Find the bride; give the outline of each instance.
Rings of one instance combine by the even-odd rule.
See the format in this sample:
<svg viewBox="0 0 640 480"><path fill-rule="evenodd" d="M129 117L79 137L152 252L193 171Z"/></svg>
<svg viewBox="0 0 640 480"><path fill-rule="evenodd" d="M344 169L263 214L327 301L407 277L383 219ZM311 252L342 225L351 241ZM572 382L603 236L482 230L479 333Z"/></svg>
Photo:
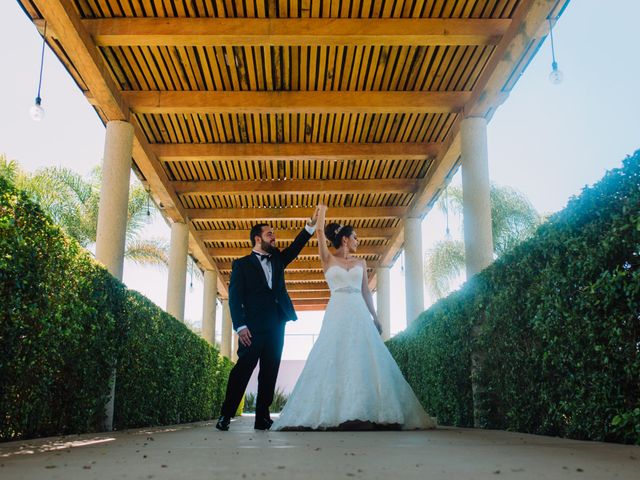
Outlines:
<svg viewBox="0 0 640 480"><path fill-rule="evenodd" d="M365 260L354 257L358 244L356 232L351 226L332 223L325 227L326 206L319 205L317 228L320 258L331 295L324 317L320 333L294 389L271 430L381 429L414 429L435 428L435 420L426 414L380 337L381 330L368 286ZM332 255L326 244L327 237L337 251Z"/></svg>

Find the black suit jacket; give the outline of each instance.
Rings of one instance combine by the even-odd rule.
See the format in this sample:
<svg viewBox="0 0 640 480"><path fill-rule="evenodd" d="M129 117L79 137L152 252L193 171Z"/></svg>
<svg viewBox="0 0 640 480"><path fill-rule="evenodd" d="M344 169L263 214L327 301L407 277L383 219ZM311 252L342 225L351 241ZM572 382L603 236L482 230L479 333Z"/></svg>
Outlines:
<svg viewBox="0 0 640 480"><path fill-rule="evenodd" d="M304 228L289 246L283 250L274 252L271 258L272 270L272 289L268 286L264 271L257 256L252 253L233 262L229 290L229 304L234 330L244 325L253 333L269 332L280 324L289 320L297 320L294 308L285 286L284 270L288 264L296 258L311 236Z"/></svg>

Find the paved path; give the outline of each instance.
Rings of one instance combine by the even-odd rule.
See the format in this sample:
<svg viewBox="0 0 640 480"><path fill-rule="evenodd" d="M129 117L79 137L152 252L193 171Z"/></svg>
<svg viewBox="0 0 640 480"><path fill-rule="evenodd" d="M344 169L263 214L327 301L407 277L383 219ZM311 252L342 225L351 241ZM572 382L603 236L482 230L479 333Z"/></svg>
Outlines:
<svg viewBox="0 0 640 480"><path fill-rule="evenodd" d="M272 479L299 478L304 480L325 479L427 479L431 480L500 479L640 479L640 447L568 440L514 433L442 427L436 430L417 432L258 432L253 430L253 417L244 417L232 422L230 432L215 431L212 421L171 427L135 430L113 433L62 437L0 444L0 476L1 480L22 479L208 479Z"/></svg>

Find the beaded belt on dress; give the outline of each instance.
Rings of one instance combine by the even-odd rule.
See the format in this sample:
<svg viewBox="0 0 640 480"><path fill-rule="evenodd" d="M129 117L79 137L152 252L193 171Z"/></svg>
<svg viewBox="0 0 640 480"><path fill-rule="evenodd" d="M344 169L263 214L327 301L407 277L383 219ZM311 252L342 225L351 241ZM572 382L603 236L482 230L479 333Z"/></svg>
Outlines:
<svg viewBox="0 0 640 480"><path fill-rule="evenodd" d="M347 287L343 287L332 290L332 293L361 293L361 289L349 286L345 286Z"/></svg>

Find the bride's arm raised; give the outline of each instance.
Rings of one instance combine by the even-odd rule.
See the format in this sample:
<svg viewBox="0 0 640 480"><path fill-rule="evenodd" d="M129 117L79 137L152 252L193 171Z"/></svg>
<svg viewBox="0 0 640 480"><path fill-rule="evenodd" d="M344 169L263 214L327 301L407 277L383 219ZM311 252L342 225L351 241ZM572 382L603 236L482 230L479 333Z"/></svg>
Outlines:
<svg viewBox="0 0 640 480"><path fill-rule="evenodd" d="M362 260L363 275L362 286L361 291L367 307L371 314L373 318L374 324L380 334L382 334L382 328L380 323L379 323L376 311L374 307L372 295L369 288L368 283L367 267L366 260Z"/></svg>
<svg viewBox="0 0 640 480"><path fill-rule="evenodd" d="M325 222L326 216L327 206L321 203L318 207L318 212L317 221L316 232L318 239L319 256L324 270L329 266L331 254L327 246L327 241L324 229L325 229Z"/></svg>

